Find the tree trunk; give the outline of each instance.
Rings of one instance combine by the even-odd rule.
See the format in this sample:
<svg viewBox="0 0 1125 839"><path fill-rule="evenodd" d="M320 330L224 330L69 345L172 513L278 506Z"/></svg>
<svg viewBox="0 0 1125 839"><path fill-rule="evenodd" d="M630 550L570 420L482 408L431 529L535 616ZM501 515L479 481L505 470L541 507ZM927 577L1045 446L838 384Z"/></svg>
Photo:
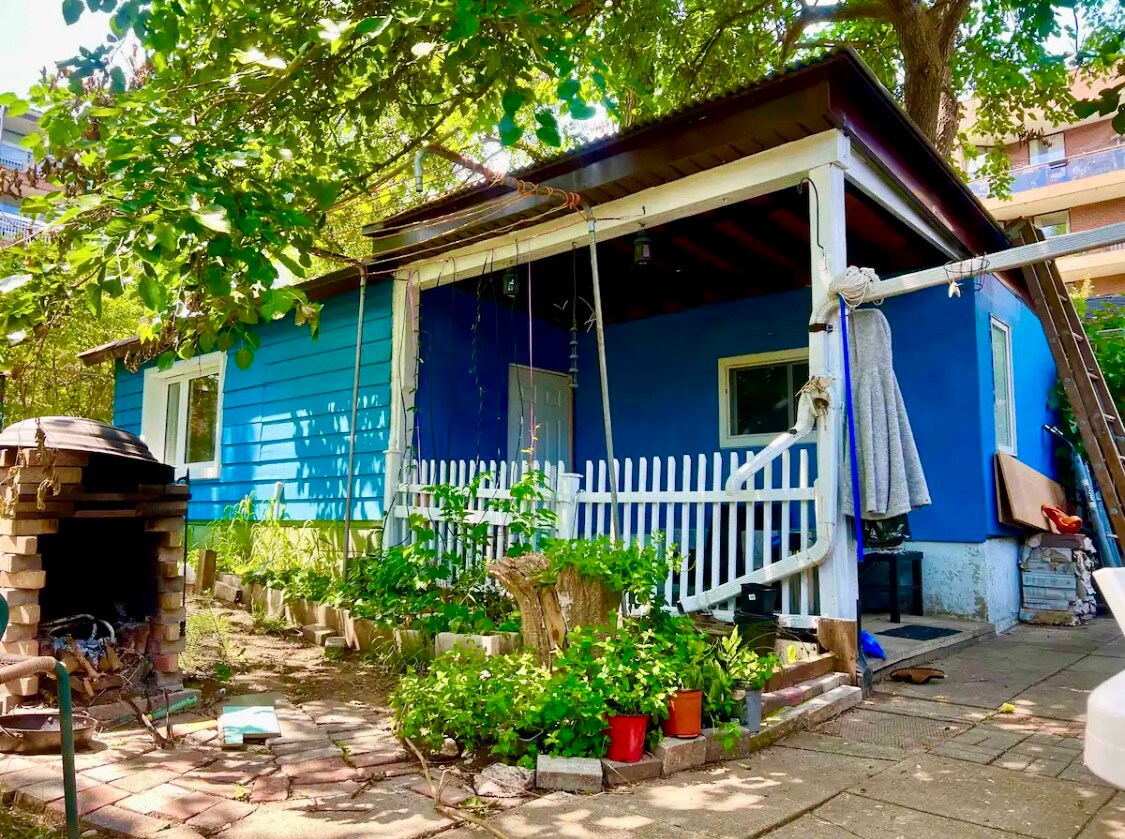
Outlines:
<svg viewBox="0 0 1125 839"><path fill-rule="evenodd" d="M572 569L563 570L554 585L543 585L537 582L548 567L548 559L541 554L528 554L523 556L495 561L489 565L489 574L499 581L512 595L520 609L524 646L535 653L537 660L545 666L551 666L552 650L565 648L567 632L579 627L614 625L622 594L609 589L598 580L582 576Z"/></svg>
<svg viewBox="0 0 1125 839"><path fill-rule="evenodd" d="M928 7L919 3L902 4L890 2L904 63L904 107L908 114L944 157L950 157L957 135L960 112L953 81L952 60L960 24L966 12L969 0L945 0Z"/></svg>

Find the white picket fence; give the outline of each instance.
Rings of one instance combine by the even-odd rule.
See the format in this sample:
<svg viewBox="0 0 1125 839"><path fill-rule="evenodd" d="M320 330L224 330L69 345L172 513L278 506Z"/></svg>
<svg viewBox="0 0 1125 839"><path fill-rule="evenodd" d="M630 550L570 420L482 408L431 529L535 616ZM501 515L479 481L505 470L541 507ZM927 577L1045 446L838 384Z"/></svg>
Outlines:
<svg viewBox="0 0 1125 839"><path fill-rule="evenodd" d="M815 535L815 490L809 474L809 449L787 450L755 476L751 485L731 495L723 489L728 476L751 457L750 451L631 459L618 462L618 499L622 542L649 542L659 534L682 558L677 572L670 574L664 585L665 600L670 605L744 578L790 555L807 550ZM566 472L564 464L430 460L413 463L408 480L399 486L394 507L388 511L390 538L400 541L410 538L406 520L417 514L432 523L435 545L445 551L464 554L466 563L503 555L516 538L511 531L511 514L495 510L495 504L511 500L511 487L532 468L544 474L544 504L557 514L556 536L593 538L610 534L611 509L610 474L607 461L587 461L583 473ZM479 478L478 486L467 501L465 523L488 525L488 537L484 554L471 557L459 547L461 526L453 522L432 488L438 485L469 487ZM781 611L793 614L817 614L817 569L781 579ZM730 601L713 608L731 608Z"/></svg>

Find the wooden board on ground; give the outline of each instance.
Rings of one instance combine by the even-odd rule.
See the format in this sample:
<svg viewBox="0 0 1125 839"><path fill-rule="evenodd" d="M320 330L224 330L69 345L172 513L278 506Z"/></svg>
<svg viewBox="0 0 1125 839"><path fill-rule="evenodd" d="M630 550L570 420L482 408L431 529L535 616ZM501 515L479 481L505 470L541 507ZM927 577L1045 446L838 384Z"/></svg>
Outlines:
<svg viewBox="0 0 1125 839"><path fill-rule="evenodd" d="M1040 508L1045 504L1052 505L1067 509L1065 492L1060 484L1007 454L996 453L996 474L998 517L1002 523L1046 531L1050 531L1050 523Z"/></svg>

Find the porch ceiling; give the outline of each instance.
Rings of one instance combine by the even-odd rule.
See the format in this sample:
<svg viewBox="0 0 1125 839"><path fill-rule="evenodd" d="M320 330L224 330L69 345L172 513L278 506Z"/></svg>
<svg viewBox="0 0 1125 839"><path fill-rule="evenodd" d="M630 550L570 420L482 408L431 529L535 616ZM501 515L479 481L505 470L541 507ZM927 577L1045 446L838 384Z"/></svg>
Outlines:
<svg viewBox="0 0 1125 839"><path fill-rule="evenodd" d="M670 223L644 228L652 243L652 262L643 268L633 265L633 236L618 237L598 244L605 321L615 323L810 286L809 195L796 189L786 189ZM890 274L922 268L942 260L941 254L860 191L847 188L847 244L850 262ZM573 254L563 254L530 263L532 310L540 317L561 326L570 326L573 301L577 292L580 327L591 317L592 294L589 261L585 247ZM503 296L503 269L487 271L476 281L462 281L466 287L526 313L529 266L523 263L519 268L519 294L513 299Z"/></svg>

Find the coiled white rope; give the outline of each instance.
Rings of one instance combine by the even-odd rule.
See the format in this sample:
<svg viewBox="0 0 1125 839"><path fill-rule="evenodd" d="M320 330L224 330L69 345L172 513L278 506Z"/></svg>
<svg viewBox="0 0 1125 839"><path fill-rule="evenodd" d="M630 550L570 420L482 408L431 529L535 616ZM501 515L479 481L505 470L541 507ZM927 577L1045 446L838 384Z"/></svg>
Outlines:
<svg viewBox="0 0 1125 839"><path fill-rule="evenodd" d="M878 274L872 269L849 266L842 274L832 280L828 285L828 292L825 299L813 313L809 323L813 325L826 324L838 303L838 298L842 298L849 309L855 309L866 300L871 291L880 281Z"/></svg>

